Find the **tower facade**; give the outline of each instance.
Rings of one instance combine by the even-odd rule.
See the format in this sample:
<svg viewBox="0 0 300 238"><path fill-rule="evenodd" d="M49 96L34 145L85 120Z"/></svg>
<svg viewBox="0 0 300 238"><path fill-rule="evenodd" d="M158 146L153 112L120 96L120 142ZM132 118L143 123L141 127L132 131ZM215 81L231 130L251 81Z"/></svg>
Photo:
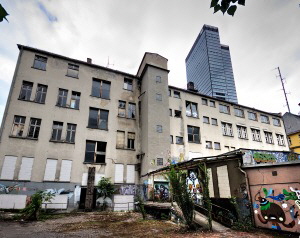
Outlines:
<svg viewBox="0 0 300 238"><path fill-rule="evenodd" d="M237 97L231 61L229 46L221 44L219 34L218 28L208 25L204 25L186 58L186 66L187 82L193 82L200 93L224 100L236 103L238 102Z"/></svg>

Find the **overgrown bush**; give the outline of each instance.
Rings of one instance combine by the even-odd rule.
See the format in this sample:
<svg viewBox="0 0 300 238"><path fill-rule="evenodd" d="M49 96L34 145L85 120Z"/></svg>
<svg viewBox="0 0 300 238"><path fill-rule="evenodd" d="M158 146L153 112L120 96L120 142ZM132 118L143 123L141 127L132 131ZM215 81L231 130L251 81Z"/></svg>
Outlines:
<svg viewBox="0 0 300 238"><path fill-rule="evenodd" d="M21 212L26 220L38 220L42 207L42 203L45 202L51 202L51 200L54 196L55 195L50 192L38 191L32 195L30 203L23 209L22 208Z"/></svg>
<svg viewBox="0 0 300 238"><path fill-rule="evenodd" d="M189 229L194 230L196 229L196 225L194 222L194 204L190 194L188 191L186 181L185 175L182 171L178 170L176 170L173 165L170 170L166 175L170 182L171 188L172 194L173 192L173 197L176 202L180 208L183 214L184 218Z"/></svg>
<svg viewBox="0 0 300 238"><path fill-rule="evenodd" d="M102 197L104 197L103 199L107 198L105 197L110 197L114 192L114 185L111 183L110 178L106 178L102 177L100 181L98 182L97 189L98 194Z"/></svg>

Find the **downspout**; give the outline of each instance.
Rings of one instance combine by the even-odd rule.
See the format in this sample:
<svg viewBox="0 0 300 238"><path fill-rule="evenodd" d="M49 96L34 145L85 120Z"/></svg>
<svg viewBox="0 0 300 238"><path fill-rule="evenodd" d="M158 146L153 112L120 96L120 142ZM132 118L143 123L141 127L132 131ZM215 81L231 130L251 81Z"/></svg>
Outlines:
<svg viewBox="0 0 300 238"><path fill-rule="evenodd" d="M255 225L255 221L253 209L253 204L252 199L251 192L249 184L249 179L247 174L246 171L242 170L241 165L240 159L239 161L239 167L238 167L240 171L244 174L246 182L246 186L248 191L249 200L250 204L250 210L252 225Z"/></svg>

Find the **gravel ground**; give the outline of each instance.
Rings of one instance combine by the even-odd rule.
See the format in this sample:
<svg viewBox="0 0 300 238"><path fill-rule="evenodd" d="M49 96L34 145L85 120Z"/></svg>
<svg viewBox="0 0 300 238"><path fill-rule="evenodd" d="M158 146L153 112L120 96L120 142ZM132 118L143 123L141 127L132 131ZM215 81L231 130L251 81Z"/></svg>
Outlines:
<svg viewBox="0 0 300 238"><path fill-rule="evenodd" d="M95 213L86 213L67 215L67 216L54 219L49 219L45 221L31 222L0 221L0 238L34 238L39 237L40 238L64 237L141 237L145 238L150 237L158 237L165 238L170 237L174 238L197 237L208 237L212 238L231 237L249 238L259 237L263 238L270 237L293 237L275 233L268 234L260 231L260 232L251 233L234 231L231 230L217 233L199 231L195 232L186 232L181 226L168 221L147 220L143 221L140 214L136 213Z"/></svg>

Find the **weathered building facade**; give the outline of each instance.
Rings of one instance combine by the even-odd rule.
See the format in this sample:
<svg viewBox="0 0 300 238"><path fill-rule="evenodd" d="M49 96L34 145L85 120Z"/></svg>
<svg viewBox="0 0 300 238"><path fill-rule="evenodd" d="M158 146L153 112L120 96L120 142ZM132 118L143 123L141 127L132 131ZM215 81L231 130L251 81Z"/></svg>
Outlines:
<svg viewBox="0 0 300 238"><path fill-rule="evenodd" d="M241 147L246 148L276 150L288 150L281 116L217 99L188 90L178 88L168 85L168 76L167 59L157 54L146 52L136 75L130 74L93 64L90 59L85 62L29 47L18 45L20 52L7 102L0 133L0 181L1 201L8 201L8 208L23 207L27 196L38 190L47 190L62 195L55 202L70 207L84 207L87 196L93 188L91 184L97 184L101 177L108 177L118 188L114 197L115 204L133 204L134 195L139 184L155 185L153 180L144 181L141 176L166 165L188 160L195 157L221 154ZM156 182L165 183L164 177ZM94 205L96 197L91 198ZM6 197L13 194L18 195Z"/></svg>

